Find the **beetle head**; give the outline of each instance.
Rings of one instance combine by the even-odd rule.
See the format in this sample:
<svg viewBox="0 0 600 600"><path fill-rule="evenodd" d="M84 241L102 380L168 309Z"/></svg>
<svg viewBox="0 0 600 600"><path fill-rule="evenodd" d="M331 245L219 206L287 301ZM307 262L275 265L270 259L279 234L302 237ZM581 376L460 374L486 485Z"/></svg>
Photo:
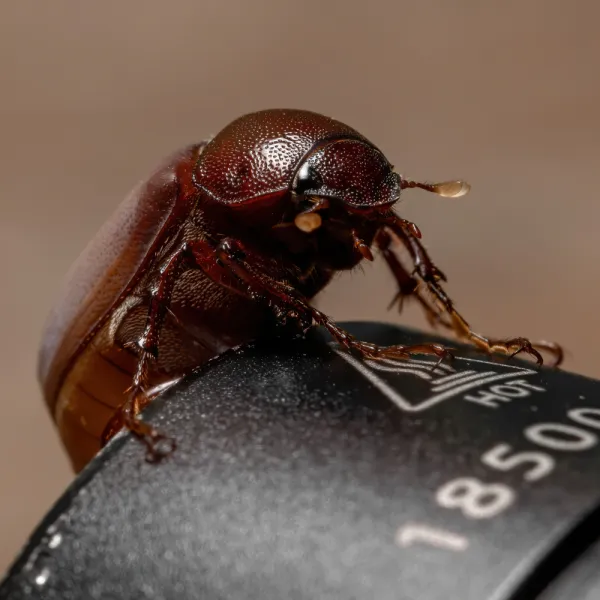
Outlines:
<svg viewBox="0 0 600 600"><path fill-rule="evenodd" d="M368 211L377 208L388 208L400 198L401 180L387 160L379 150L363 141L348 138L327 142L319 146L304 159L296 172L292 185L292 190L295 194L330 199L343 203L346 209L352 212Z"/></svg>

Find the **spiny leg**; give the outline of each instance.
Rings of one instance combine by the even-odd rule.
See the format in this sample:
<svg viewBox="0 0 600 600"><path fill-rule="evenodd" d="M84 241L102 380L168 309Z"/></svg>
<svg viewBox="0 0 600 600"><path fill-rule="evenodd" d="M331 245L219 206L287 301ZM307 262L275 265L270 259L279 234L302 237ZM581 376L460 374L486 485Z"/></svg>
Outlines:
<svg viewBox="0 0 600 600"><path fill-rule="evenodd" d="M325 327L335 340L346 349L359 353L363 358L372 359L409 359L412 354L425 354L437 356L440 360L453 358L450 350L439 344L398 345L383 347L370 343L357 340L350 334L341 328L325 314L313 307L291 286L283 282L271 278L254 268L248 258L248 253L238 241L231 239L223 239L217 249L217 255L221 263L228 266L240 280L244 281L248 287L253 293L265 296L277 310L294 313L317 323Z"/></svg>
<svg viewBox="0 0 600 600"><path fill-rule="evenodd" d="M142 353L138 361L138 367L134 376L134 382L126 391L127 399L119 408L104 430L102 438L102 445L106 444L110 439L124 427L136 435L145 445L147 450L146 457L147 462L157 462L172 453L176 447L175 440L166 436L149 424L140 419L139 415L151 400L146 391L145 379L142 373L155 358Z"/></svg>
<svg viewBox="0 0 600 600"><path fill-rule="evenodd" d="M133 347L138 355L138 361L132 384L126 391L127 398L109 422L103 433L102 440L103 445L120 430L125 427L133 433L146 445L147 451L146 459L150 462L156 462L172 453L176 446L175 441L161 433L149 424L140 419L139 415L151 400L147 394L147 376L152 364L158 357L160 331L169 307L170 298L175 284L182 271L190 266L191 255L189 247L185 244L159 268L159 275L151 291L147 318L144 332L140 338L126 346Z"/></svg>
<svg viewBox="0 0 600 600"><path fill-rule="evenodd" d="M543 364L543 358L539 350L546 351L555 358L551 366L557 367L563 360L563 349L557 344L543 341L532 343L526 338L518 337L502 340L498 340L486 337L473 331L464 317L455 309L452 301L438 282L446 279L434 264L418 238L406 225L406 221L398 218L387 220L386 225L407 248L415 264L415 271L424 282L443 310L449 315L450 321L442 320L438 322L453 331L458 338L468 341L487 353L499 353L512 357L520 353L525 353L534 357L539 365Z"/></svg>
<svg viewBox="0 0 600 600"><path fill-rule="evenodd" d="M434 328L438 325L451 328L451 324L445 320L443 316L430 302L424 295L421 287L423 284L408 272L391 247L392 239L390 234L383 228L378 231L375 241L397 284L398 290L389 306L390 309L394 304L398 304L398 312L402 311L404 299L409 297L416 299L422 308L429 324Z"/></svg>
<svg viewBox="0 0 600 600"><path fill-rule="evenodd" d="M158 358L160 332L166 316L170 309L170 300L175 285L180 275L187 269L200 269L212 279L222 285L235 288L234 283L236 279L228 270L218 263L216 252L214 245L204 240L196 240L189 242L185 242L160 266L158 275L151 288L148 314L144 332L140 338L129 345L134 347L138 356L138 363L131 387L126 391L128 397L119 408L103 432L102 443L104 444L122 428L126 427L142 440L147 448L147 461L156 462L172 453L176 445L174 440L162 434L149 424L142 421L138 415L151 400L147 393L147 377L152 364Z"/></svg>

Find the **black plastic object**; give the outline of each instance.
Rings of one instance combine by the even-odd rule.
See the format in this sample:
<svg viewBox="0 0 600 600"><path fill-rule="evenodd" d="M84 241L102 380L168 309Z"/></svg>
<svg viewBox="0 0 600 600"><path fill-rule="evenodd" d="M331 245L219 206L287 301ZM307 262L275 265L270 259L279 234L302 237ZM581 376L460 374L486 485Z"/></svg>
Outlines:
<svg viewBox="0 0 600 600"><path fill-rule="evenodd" d="M177 453L156 466L144 462L144 447L128 435L120 435L87 467L38 528L0 588L0 598L65 600L96 599L330 599L499 600L521 598L600 598L597 539L600 529L600 382L550 369L539 370L523 362L491 361L472 351L461 350L453 364L435 366L435 360L365 363L338 351L318 332L310 339L251 346L221 357L156 400L144 415L179 442ZM360 323L348 326L358 337L382 344L422 342L427 336L391 326Z"/></svg>

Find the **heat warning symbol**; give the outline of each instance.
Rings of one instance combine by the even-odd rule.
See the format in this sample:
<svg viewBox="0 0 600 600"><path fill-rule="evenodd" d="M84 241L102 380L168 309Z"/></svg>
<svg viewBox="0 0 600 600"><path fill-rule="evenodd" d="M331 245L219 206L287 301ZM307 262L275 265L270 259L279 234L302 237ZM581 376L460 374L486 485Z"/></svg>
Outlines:
<svg viewBox="0 0 600 600"><path fill-rule="evenodd" d="M538 371L530 368L467 358L456 357L451 365L442 363L434 367L436 361L415 359L400 361L390 359L374 360L360 360L334 347L335 352L368 380L402 410L410 412L421 412L451 398L464 395L465 399L490 407L497 407L488 399L494 395L489 393L479 397L470 395L479 388L493 384L495 388L506 388L504 399L500 394L496 395L498 400L507 400L511 397L516 397L529 395L525 388L544 392L543 388L520 381L523 377L538 374ZM515 388L513 395L507 392L508 388ZM495 382L503 382L503 386L498 386Z"/></svg>

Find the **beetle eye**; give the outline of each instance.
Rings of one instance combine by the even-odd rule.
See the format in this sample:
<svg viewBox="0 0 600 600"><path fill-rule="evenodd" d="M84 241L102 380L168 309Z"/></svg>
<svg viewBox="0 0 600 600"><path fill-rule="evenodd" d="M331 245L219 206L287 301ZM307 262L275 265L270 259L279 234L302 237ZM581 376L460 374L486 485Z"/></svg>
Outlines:
<svg viewBox="0 0 600 600"><path fill-rule="evenodd" d="M323 184L323 180L317 171L309 164L305 163L297 173L295 188L295 192L298 194L302 194L309 190L318 190Z"/></svg>

